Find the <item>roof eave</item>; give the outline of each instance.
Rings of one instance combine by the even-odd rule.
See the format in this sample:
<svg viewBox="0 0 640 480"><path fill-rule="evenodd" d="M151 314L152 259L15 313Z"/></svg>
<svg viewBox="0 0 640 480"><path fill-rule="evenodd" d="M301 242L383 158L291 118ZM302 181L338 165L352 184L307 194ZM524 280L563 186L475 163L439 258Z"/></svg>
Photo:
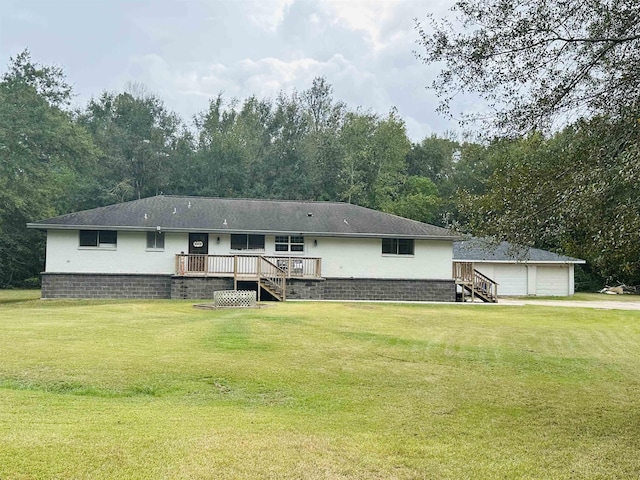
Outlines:
<svg viewBox="0 0 640 480"><path fill-rule="evenodd" d="M342 237L346 238L350 237L365 238L401 238L427 240L457 241L460 236L448 235L404 234L396 233L354 232L339 232L295 231L261 230L231 229L183 228L156 226L127 226L83 225L27 223L27 228L43 230L102 230L107 229L121 231L155 231L160 230L165 232L186 233L197 231L199 232L217 234L225 234L245 233L271 235L299 235L323 237Z"/></svg>
<svg viewBox="0 0 640 480"><path fill-rule="evenodd" d="M453 262L463 262L486 263L500 263L509 264L513 263L526 264L584 264L588 263L584 260L580 259L569 260L565 259L561 260L531 260L513 259L509 260L501 259L503 260L485 259L467 259L453 258Z"/></svg>

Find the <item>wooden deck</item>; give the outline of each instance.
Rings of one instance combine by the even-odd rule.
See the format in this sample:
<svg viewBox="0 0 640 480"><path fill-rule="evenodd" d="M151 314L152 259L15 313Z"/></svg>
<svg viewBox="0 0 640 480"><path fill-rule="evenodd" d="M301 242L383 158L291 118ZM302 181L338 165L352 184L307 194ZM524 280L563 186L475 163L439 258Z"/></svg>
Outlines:
<svg viewBox="0 0 640 480"><path fill-rule="evenodd" d="M176 259L176 274L182 276L226 276L239 277L243 279L257 279L263 273L261 267L265 266L260 260L266 260L282 271L286 278L321 278L321 259L314 257L296 257L249 255L219 255L177 254Z"/></svg>
<svg viewBox="0 0 640 480"><path fill-rule="evenodd" d="M233 277L235 290L239 281L256 281L259 287L267 291L277 299L286 300L286 279L291 278L310 279L321 278L321 259L314 257L299 257L248 255L217 255L195 254L177 254L176 259L176 274L180 276L217 277Z"/></svg>

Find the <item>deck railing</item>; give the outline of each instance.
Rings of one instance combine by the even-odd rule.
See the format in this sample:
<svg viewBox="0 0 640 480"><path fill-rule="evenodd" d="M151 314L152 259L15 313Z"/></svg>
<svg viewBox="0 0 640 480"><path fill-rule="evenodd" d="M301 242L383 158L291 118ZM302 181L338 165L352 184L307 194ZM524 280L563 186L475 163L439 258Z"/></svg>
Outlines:
<svg viewBox="0 0 640 480"><path fill-rule="evenodd" d="M287 278L321 278L321 259L314 257L296 257L249 255L217 255L195 254L177 254L176 259L176 275L195 276L230 276L242 278L258 278L261 274L268 273L260 271L267 264L260 262L262 258L285 272Z"/></svg>
<svg viewBox="0 0 640 480"><path fill-rule="evenodd" d="M491 279L482 274L476 270L474 270L474 277L473 281L474 289L474 293L481 296L485 298L491 302L497 302L497 288L498 284Z"/></svg>
<svg viewBox="0 0 640 480"><path fill-rule="evenodd" d="M453 278L461 283L472 283L473 281L474 266L472 262L453 262Z"/></svg>
<svg viewBox="0 0 640 480"><path fill-rule="evenodd" d="M277 296L278 299L284 301L286 298L286 272L277 265L269 260L265 257L258 257L258 273L259 283L273 294Z"/></svg>

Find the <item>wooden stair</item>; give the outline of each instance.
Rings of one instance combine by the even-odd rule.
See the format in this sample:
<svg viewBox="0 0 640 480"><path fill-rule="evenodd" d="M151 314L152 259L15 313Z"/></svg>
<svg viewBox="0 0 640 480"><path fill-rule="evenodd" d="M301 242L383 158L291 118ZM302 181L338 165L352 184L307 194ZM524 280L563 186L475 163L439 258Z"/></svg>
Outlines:
<svg viewBox="0 0 640 480"><path fill-rule="evenodd" d="M261 257L259 261L258 276L258 289L262 288L263 289L274 297L278 301L286 301L286 283L287 271L263 257Z"/></svg>
<svg viewBox="0 0 640 480"><path fill-rule="evenodd" d="M285 293L283 289L275 283L267 279L262 279L258 281L258 288L261 288L267 292L277 300L280 301L284 301L285 297Z"/></svg>
<svg viewBox="0 0 640 480"><path fill-rule="evenodd" d="M484 302L489 303L497 303L498 299L497 292L498 283L473 268L473 263L467 262L454 262L454 279L457 285L461 285L463 292L463 302L465 292L469 293L473 302L477 297Z"/></svg>

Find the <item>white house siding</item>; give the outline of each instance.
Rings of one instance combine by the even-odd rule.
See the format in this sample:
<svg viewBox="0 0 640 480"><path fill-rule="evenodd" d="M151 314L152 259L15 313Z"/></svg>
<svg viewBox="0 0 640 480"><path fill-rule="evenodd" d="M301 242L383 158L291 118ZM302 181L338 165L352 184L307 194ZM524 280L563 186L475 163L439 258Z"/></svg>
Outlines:
<svg viewBox="0 0 640 480"><path fill-rule="evenodd" d="M573 265L567 264L512 264L475 262L475 267L479 272L497 282L499 296L523 296L527 295L542 296L562 296L573 295L574 291L573 276Z"/></svg>
<svg viewBox="0 0 640 480"><path fill-rule="evenodd" d="M451 279L452 273L452 241L415 240L415 255L382 255L381 238L339 238L319 237L317 247L308 247L308 256L322 257L322 276L332 278L383 278L426 279Z"/></svg>
<svg viewBox="0 0 640 480"><path fill-rule="evenodd" d="M118 231L117 248L79 247L79 230L49 230L47 233L46 272L57 273L141 273L170 274L175 272L175 254L188 249L188 233L167 233L165 239L165 249L158 251L150 251L146 249L146 232L136 232Z"/></svg>
<svg viewBox="0 0 640 480"><path fill-rule="evenodd" d="M270 255L318 257L322 259L322 277L338 278L451 279L452 241L415 240L415 255L382 255L381 238L371 238L305 237L305 251L301 253L275 252L275 236L267 235L265 239L265 251L260 253ZM119 231L117 248L95 248L79 247L79 234L77 230L49 230L47 234L47 254L46 271L53 273L146 273L175 274L175 254L188 251L188 233L166 233L164 251L151 251L146 249L146 232ZM249 253L230 250L230 234L209 234L209 254L225 255Z"/></svg>

